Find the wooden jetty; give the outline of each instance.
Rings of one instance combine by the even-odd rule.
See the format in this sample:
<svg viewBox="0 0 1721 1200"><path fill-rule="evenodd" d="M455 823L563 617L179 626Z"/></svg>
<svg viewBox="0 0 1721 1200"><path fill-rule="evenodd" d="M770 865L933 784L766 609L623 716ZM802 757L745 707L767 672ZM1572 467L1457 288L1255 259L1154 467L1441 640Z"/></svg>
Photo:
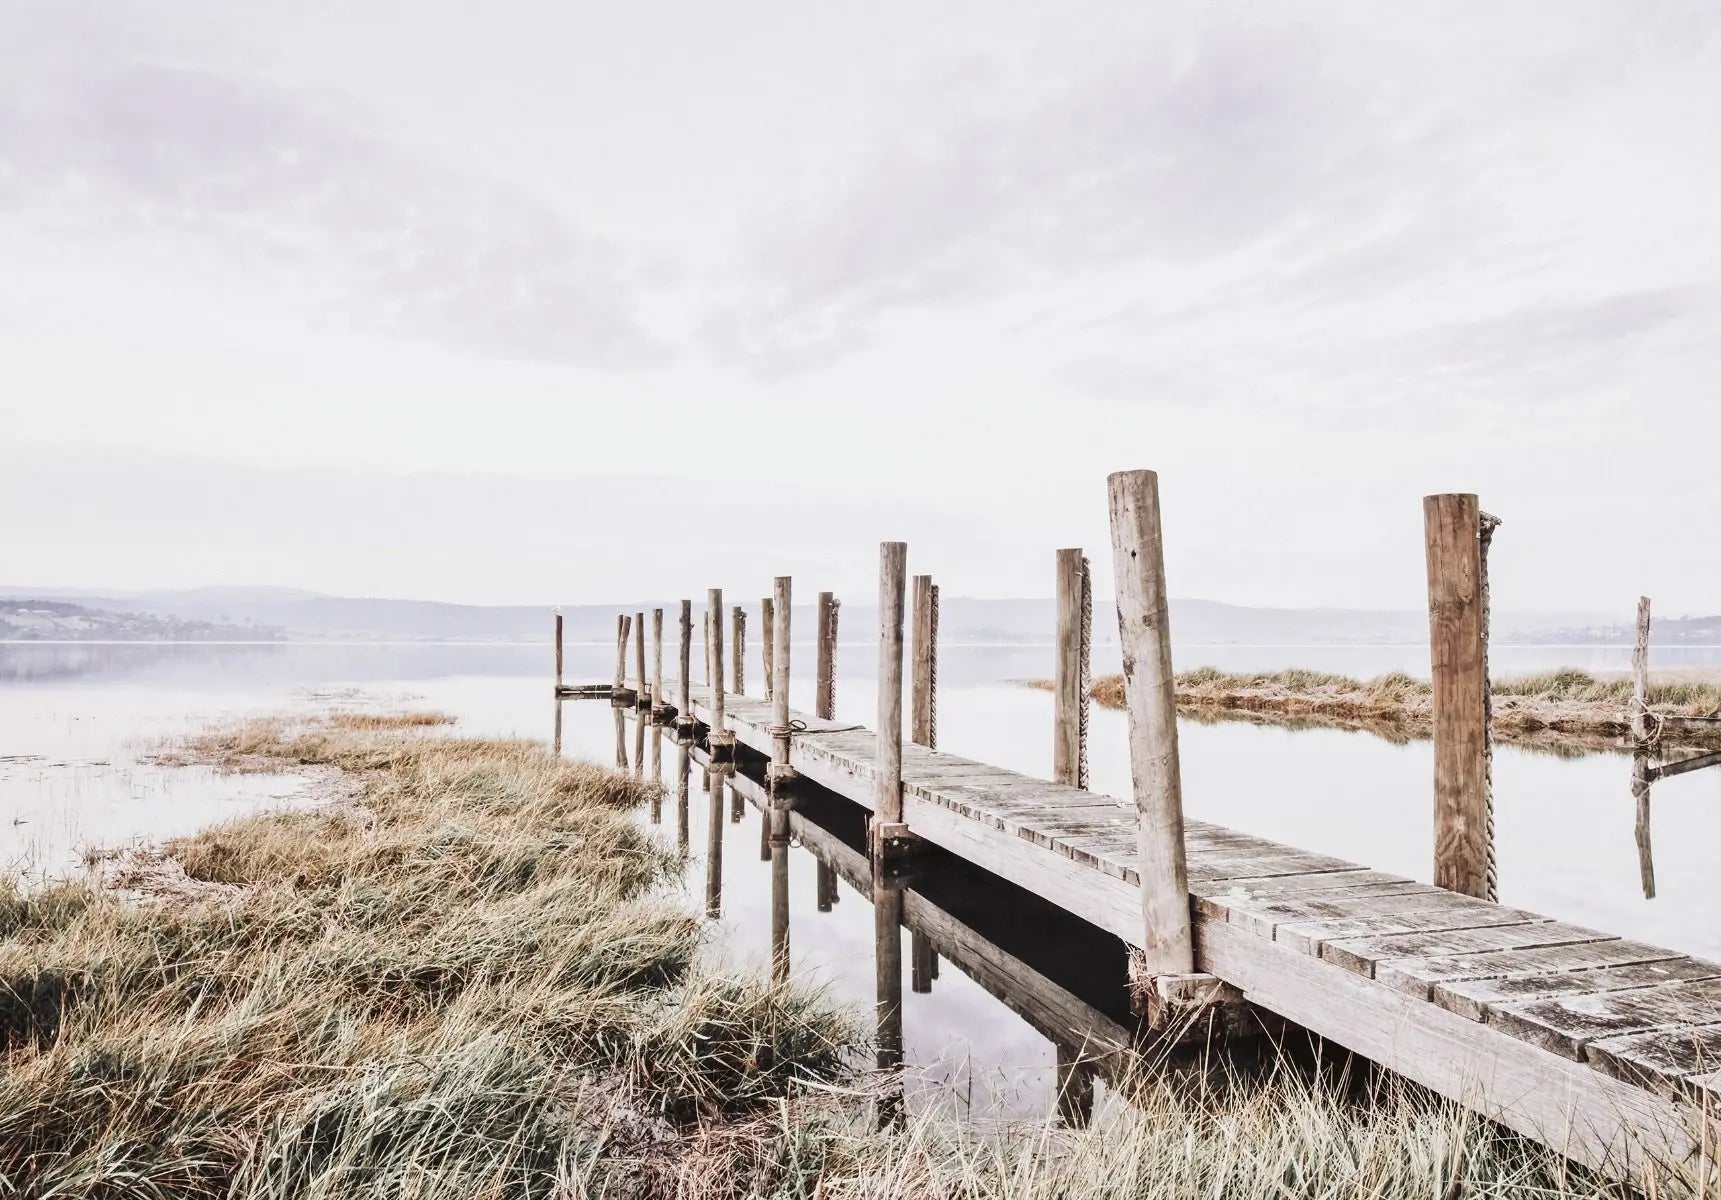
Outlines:
<svg viewBox="0 0 1721 1200"><path fill-rule="evenodd" d="M1426 501L1435 716L1435 886L1182 816L1156 479L1149 471L1113 475L1110 494L1135 793L1126 801L1085 789L1071 679L1087 666L1065 660L1088 597L1080 552L1061 553L1057 781L1040 780L933 748L936 590L916 580L913 741L902 730L906 555L900 542L881 547L879 711L870 725L833 717L826 678L833 658L819 620L819 714L789 709L789 581L779 578L768 624L770 700L725 692L720 592L713 592L705 686L689 680L690 606L684 601L676 731L682 747L709 743L714 826L721 784L755 792L770 814L767 853L786 847L801 779L871 812L870 869L827 846L829 860L854 884L870 883L879 926L880 1066L900 1061L900 924L930 929L941 954L974 959L944 922L890 883L891 869L929 843L1118 937L1136 956L1135 990L1151 1024L1165 1031L1224 1006L1252 1005L1306 1028L1582 1162L1623 1179L1642 1179L1652 1166L1703 1161L1717 1139L1711 1114L1721 1097L1721 965L1495 903L1486 696L1486 546L1492 524L1470 495ZM762 786L736 772L735 760L750 753L771 764ZM1115 1044L1119 1032L1103 1021L1091 1028L1098 1043ZM773 962L787 970L787 925ZM663 704L660 678L640 711ZM612 691L625 690L620 661Z"/></svg>

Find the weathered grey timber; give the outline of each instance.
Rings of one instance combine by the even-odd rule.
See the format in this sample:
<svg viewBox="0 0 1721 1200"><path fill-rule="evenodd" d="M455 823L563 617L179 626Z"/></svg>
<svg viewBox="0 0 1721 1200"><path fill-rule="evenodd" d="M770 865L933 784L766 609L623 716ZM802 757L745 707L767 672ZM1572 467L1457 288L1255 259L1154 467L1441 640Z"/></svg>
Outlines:
<svg viewBox="0 0 1721 1200"><path fill-rule="evenodd" d="M1721 1102L1721 966L1199 821L1184 821L1188 903L1193 914L1194 967L1242 991L1245 998L1575 1158L1624 1178L1639 1174L1647 1156L1682 1158L1697 1150L1701 1104ZM1135 806L1114 797L1040 780L921 746L900 743L901 818L917 836L1063 907L1133 946L1143 945ZM793 711L789 763L805 778L871 810L880 797L877 734ZM764 755L774 751L772 705L734 696L725 715L739 742ZM886 971L900 972L900 949L880 965L881 1015L892 1038L901 998L886 989ZM928 929L934 950L963 965L958 946ZM691 715L709 721L710 691L691 691ZM914 928L915 892L880 890L879 896L907 897L904 919ZM868 888L872 879L857 865L850 882Z"/></svg>

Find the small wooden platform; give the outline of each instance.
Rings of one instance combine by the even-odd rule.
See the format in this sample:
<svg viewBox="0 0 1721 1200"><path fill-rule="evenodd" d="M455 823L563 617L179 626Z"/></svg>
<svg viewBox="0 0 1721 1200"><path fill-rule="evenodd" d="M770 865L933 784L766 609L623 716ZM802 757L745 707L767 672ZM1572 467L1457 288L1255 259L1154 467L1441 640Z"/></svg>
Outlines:
<svg viewBox="0 0 1721 1200"><path fill-rule="evenodd" d="M1189 821L1186 842L1199 967L1240 989L1247 999L1592 1166L1629 1178L1640 1173L1645 1156L1680 1162L1699 1154L1702 1106L1721 1113L1721 965L1484 901L1203 822ZM1134 807L1126 802L910 744L903 747L904 819L914 834L1064 908L1135 946L1142 941ZM870 810L876 735L854 724L795 713L790 762L804 777ZM732 694L725 699L728 726L745 747L770 754L770 705ZM692 688L693 717L710 721L708 688Z"/></svg>

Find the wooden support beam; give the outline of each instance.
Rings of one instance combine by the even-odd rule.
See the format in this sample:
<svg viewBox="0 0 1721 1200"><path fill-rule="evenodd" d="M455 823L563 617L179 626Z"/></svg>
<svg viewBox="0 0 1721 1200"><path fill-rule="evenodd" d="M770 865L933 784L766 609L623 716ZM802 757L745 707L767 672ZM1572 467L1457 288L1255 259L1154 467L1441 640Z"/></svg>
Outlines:
<svg viewBox="0 0 1721 1200"><path fill-rule="evenodd" d="M1138 848L1141 903L1145 922L1144 965L1149 976L1191 974L1195 969L1184 837L1175 700L1157 477L1151 470L1117 472L1108 477L1109 505L1116 579L1116 596L1127 709L1133 792L1139 818Z"/></svg>
<svg viewBox="0 0 1721 1200"><path fill-rule="evenodd" d="M873 848L875 863L883 861L888 846L901 846L907 832L902 822L902 709L906 567L906 543L886 542L880 544L878 619L879 623L876 788L873 815Z"/></svg>
<svg viewBox="0 0 1721 1200"><path fill-rule="evenodd" d="M835 869L820 859L816 871L816 910L822 913L831 911L838 898L838 879Z"/></svg>
<svg viewBox="0 0 1721 1200"><path fill-rule="evenodd" d="M772 603L774 626L772 633L773 655L771 680L773 756L771 771L773 806L787 806L787 783L794 773L789 763L790 749L789 703L791 680L792 592L792 577L780 576L774 579Z"/></svg>
<svg viewBox="0 0 1721 1200"><path fill-rule="evenodd" d="M913 637L910 738L914 743L931 748L936 748L936 714L938 590L930 575L915 575L913 579Z"/></svg>
<svg viewBox="0 0 1721 1200"><path fill-rule="evenodd" d="M1080 547L1057 550L1055 563L1056 633L1053 689L1054 707L1053 764L1052 778L1055 782L1077 787L1083 786L1082 755L1082 714L1088 699L1084 692L1083 641L1084 555Z"/></svg>
<svg viewBox="0 0 1721 1200"><path fill-rule="evenodd" d="M1704 752L1682 759L1659 764L1648 768L1648 782L1673 777L1694 771L1721 764L1721 750Z"/></svg>
<svg viewBox="0 0 1721 1200"><path fill-rule="evenodd" d="M825 591L818 594L816 622L815 691L814 714L825 720L834 720L834 696L836 649L839 603L832 592Z"/></svg>
<svg viewBox="0 0 1721 1200"><path fill-rule="evenodd" d="M1434 770L1435 846L1434 881L1437 886L1484 899L1488 898L1489 833L1487 783L1487 687L1479 504L1475 494L1441 494L1424 497L1424 510L1430 622Z"/></svg>

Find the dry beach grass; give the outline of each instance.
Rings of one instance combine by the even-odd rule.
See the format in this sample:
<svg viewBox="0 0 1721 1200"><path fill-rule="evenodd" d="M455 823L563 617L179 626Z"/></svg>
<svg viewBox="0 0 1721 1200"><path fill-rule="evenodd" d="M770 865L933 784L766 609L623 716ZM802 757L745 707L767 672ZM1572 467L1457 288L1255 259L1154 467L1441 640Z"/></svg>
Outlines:
<svg viewBox="0 0 1721 1200"><path fill-rule="evenodd" d="M338 770L350 783L342 800L316 810L262 815L171 842L120 870L121 891L96 878L25 895L0 883L0 1196L249 1198L688 1196L874 1197L1547 1196L1614 1194L1546 1151L1399 1081L1352 1088L1287 1065L1259 1077L1177 1082L1144 1070L1089 1131L1046 1125L982 1126L931 1113L884 1133L869 1120L859 1016L815 992L726 971L703 945L705 926L668 895L680 865L632 815L649 785L518 742L424 735L436 722L366 724L329 718L254 722L205 734L178 753L231 768Z"/></svg>

